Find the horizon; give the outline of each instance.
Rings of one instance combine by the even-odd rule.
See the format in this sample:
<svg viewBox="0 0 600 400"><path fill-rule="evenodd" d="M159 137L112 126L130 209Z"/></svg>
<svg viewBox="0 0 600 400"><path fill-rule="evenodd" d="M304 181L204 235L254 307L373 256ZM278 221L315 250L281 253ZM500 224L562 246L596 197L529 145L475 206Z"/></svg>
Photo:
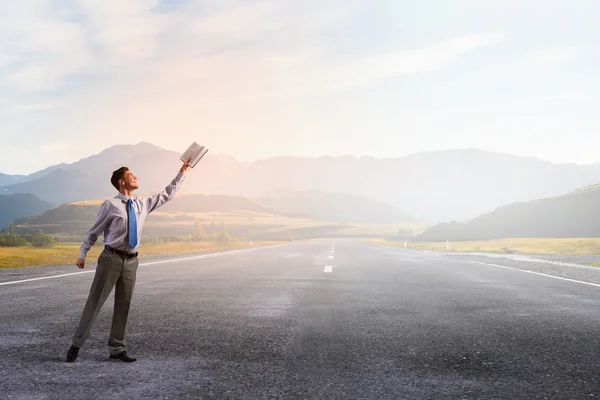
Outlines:
<svg viewBox="0 0 600 400"><path fill-rule="evenodd" d="M333 158L348 158L363 159L386 160L396 160L421 155L451 152L471 151L496 154L542 161L558 165L568 165L591 166L599 162L594 162L587 164L581 164L569 162L556 162L538 157L506 153L472 147L470 148L460 148L425 151L421 151L395 157L378 157L366 155L341 154L337 155L325 154L309 156L287 155L275 155L262 158L241 160L232 155L221 153L213 153L209 150L207 156L221 156L231 158L237 162L242 163L251 163L268 160L285 158L308 159ZM133 144L126 144L120 143L111 145L97 152L84 157L78 158L72 161L62 161L62 163L69 165L76 163L83 160L97 156L104 151L119 146L129 146L133 147L145 144L157 147L166 151L174 151L182 154L184 150L176 150L165 148L154 143L143 141ZM15 176L26 176L60 164L43 165L41 168L24 172L10 173L0 170L0 174Z"/></svg>
<svg viewBox="0 0 600 400"><path fill-rule="evenodd" d="M417 153L469 148L580 165L598 163L595 146L600 127L595 111L600 105L598 71L600 30L594 19L600 5L590 0L558 1L541 6L536 2L458 0L450 4L437 0L409 4L388 0L377 2L334 0L327 2L288 2L245 0L220 1L158 0L104 3L58 0L51 3L39 0L36 7L23 3L0 3L0 23L6 39L0 42L0 119L3 141L0 151L0 173L27 174L61 162L71 163L100 152L109 143L135 143L144 140L167 149L184 149L193 139L208 147L213 154L229 155L242 162L277 157L360 156L378 158L395 158ZM36 155L23 166L23 153Z"/></svg>

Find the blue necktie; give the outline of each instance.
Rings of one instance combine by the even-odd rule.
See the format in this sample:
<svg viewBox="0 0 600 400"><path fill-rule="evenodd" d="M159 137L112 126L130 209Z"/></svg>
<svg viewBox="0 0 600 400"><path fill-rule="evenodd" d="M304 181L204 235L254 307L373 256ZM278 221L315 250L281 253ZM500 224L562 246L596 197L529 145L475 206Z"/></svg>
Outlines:
<svg viewBox="0 0 600 400"><path fill-rule="evenodd" d="M134 209L132 200L130 198L127 203L128 215L128 241L131 248L134 249L137 245L137 231L136 214Z"/></svg>

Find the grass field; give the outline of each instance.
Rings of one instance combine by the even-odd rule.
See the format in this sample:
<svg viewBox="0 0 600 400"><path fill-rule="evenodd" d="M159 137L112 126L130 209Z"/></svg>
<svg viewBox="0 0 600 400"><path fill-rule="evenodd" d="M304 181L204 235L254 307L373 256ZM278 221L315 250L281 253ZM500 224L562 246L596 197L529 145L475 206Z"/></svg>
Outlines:
<svg viewBox="0 0 600 400"><path fill-rule="evenodd" d="M0 268L11 268L68 264L75 264L81 243L60 243L51 248L15 247L0 247ZM197 253L245 248L251 247L250 242L240 240L227 243L207 242L174 242L165 244L141 245L139 253L140 257L149 256L182 254ZM89 251L86 260L95 261L104 247L100 244L97 244ZM252 246L262 246L276 244L280 242L266 242L253 242Z"/></svg>
<svg viewBox="0 0 600 400"><path fill-rule="evenodd" d="M450 242L448 251L446 248L446 242L407 242L407 248L418 250L434 250L439 251L464 252L508 253L540 255L545 254L574 255L600 255L600 238L517 238L513 239L504 239L485 241L476 241ZM373 239L368 241L398 247L404 247L404 241L389 241L382 239Z"/></svg>

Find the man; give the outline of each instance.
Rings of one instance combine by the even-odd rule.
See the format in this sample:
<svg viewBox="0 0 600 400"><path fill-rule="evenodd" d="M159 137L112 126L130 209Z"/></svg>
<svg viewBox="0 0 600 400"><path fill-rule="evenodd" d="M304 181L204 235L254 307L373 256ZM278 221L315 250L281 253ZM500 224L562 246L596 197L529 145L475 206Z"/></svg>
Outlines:
<svg viewBox="0 0 600 400"><path fill-rule="evenodd" d="M172 199L180 187L190 166L188 161L184 162L178 174L164 190L154 196L132 198L132 192L139 188L136 176L126 167L121 167L112 173L111 184L119 191L118 195L103 202L98 213L96 220L84 238L76 264L80 269L84 269L85 259L88 251L96 242L100 234L104 234L104 249L100 255L91 288L78 326L72 340L72 345L67 353L67 362L76 361L80 349L88 338L93 324L100 310L115 286L115 298L111 332L108 341L110 358L130 362L137 360L126 354L124 341L126 325L138 266L138 249L144 222L147 215Z"/></svg>

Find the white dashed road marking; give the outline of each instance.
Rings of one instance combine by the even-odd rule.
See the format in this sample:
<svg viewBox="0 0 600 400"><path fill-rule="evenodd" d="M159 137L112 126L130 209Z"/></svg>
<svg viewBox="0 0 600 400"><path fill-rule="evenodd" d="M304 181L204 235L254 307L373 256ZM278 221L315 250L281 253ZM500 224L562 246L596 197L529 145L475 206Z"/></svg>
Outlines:
<svg viewBox="0 0 600 400"><path fill-rule="evenodd" d="M326 265L328 266L325 266L324 272L326 273L330 273L332 272L332 268L334 268L330 265Z"/></svg>

